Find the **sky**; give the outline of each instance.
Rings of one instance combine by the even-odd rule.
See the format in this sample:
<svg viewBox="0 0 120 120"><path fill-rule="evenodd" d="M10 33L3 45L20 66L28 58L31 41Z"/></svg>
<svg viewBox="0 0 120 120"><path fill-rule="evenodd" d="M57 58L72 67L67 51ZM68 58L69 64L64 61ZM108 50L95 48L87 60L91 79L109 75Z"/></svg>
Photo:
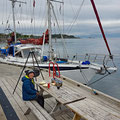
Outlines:
<svg viewBox="0 0 120 120"><path fill-rule="evenodd" d="M51 17L52 21L51 22L52 28L52 32L55 33L63 33L77 35L85 35L100 34L100 30L98 26L96 18L91 4L90 0L60 0L58 1L63 1L65 3L52 2L58 23L60 24L58 28L57 23L54 16L52 11ZM46 0L35 0L35 7L33 7L33 0L21 0L26 2L28 4L21 4L17 2L16 2L15 6L15 10L16 28L17 32L24 34L32 34L41 35L47 28L47 4ZM103 26L104 30L106 34L120 34L120 9L119 4L120 6L120 0L94 0ZM9 27L12 31L13 29L12 15L11 2L8 0L0 0L0 6L1 4L0 11L0 33L6 33L10 32L5 29Z"/></svg>

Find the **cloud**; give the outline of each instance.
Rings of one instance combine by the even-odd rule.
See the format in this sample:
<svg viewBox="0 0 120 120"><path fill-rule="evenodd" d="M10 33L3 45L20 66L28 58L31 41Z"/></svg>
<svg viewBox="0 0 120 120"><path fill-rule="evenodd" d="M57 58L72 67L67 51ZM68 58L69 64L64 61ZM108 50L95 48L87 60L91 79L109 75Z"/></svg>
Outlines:
<svg viewBox="0 0 120 120"><path fill-rule="evenodd" d="M90 2L90 0L84 0L84 4L82 6L82 0L64 0L64 6L63 8L62 4L57 3L53 3L55 11L58 21L60 24L61 27L64 24L64 30L67 34L69 30L71 34L81 34L95 32L95 33L99 31L98 25L92 6ZM38 31L38 34L42 33L45 29L47 24L46 25L47 16L46 18L47 6L47 2L44 0L36 0L36 6L34 10L33 9L33 5L32 0L23 0L27 2L27 4L20 7L18 3L17 2L15 7L16 19L16 23L17 31L20 31L22 34L22 31L25 31L25 33L32 31L32 30L29 29L34 29L34 20L32 24L31 23L31 18L34 19L35 17L35 31ZM105 30L106 31L110 32L110 31L114 33L117 32L120 26L120 9L119 4L120 6L120 0L95 0L95 2L98 12L100 16L102 25ZM11 4L9 0L0 0L1 8L0 6L0 28L0 32L4 31L4 28L8 25L6 25L7 20L9 20L10 27L13 28ZM53 16L52 17L52 21L53 31L54 33L56 28L57 29L58 28L54 26L55 20ZM64 8L64 14L60 13L60 7L63 11ZM63 21L62 22L64 16L64 22ZM3 24L1 24L1 23L5 23ZM34 11L34 16L33 14ZM19 22L20 24L17 23Z"/></svg>

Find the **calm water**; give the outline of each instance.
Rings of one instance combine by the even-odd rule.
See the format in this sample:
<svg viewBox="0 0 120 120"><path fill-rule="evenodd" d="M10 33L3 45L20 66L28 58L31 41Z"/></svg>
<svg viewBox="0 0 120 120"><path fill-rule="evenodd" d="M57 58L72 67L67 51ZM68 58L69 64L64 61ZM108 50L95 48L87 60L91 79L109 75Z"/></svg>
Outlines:
<svg viewBox="0 0 120 120"><path fill-rule="evenodd" d="M90 87L92 87L105 93L112 96L117 98L120 99L120 38L110 38L112 39L108 39L108 41L112 54L115 55L114 60L115 63L118 69L116 73L110 75L101 80L102 81L97 82ZM69 52L69 57L72 58L74 54L75 56L76 54L79 55L89 53L104 54L108 54L105 44L103 39L66 39L66 47L68 54ZM55 50L61 55L62 55L63 49L63 45L60 39L59 41L58 39L57 44L55 41L53 45L54 46L54 50ZM101 77L100 75L96 75L90 82L92 82ZM77 60L81 60L81 59L78 55ZM48 45L46 45L45 48L46 50L48 47ZM1 43L0 47L2 45Z"/></svg>

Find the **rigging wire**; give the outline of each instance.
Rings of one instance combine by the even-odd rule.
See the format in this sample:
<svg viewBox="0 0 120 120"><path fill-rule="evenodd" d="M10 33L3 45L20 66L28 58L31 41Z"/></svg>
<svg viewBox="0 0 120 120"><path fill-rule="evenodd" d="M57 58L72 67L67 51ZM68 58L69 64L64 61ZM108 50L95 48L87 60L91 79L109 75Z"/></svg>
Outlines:
<svg viewBox="0 0 120 120"><path fill-rule="evenodd" d="M24 19L23 14L23 10L25 15L25 10L22 9L24 9L23 6L24 4L19 3L18 6L19 6L18 9L19 7L18 20L18 25L19 29L18 30L21 35L23 31L24 33L25 29L25 24L23 29L23 22L22 24L23 20L23 17ZM26 0L25 2L27 3Z"/></svg>
<svg viewBox="0 0 120 120"><path fill-rule="evenodd" d="M3 24L4 18L4 14L3 14L2 14L2 26ZM3 5L2 6L6 6L4 5L5 3L4 2L6 1L3 1ZM3 7L3 12L4 13L4 10L6 8Z"/></svg>
<svg viewBox="0 0 120 120"><path fill-rule="evenodd" d="M33 36L33 24L32 26L33 19L32 14L33 16L32 10L30 8L32 8L31 5L32 5L32 1L30 0L29 8L31 10L29 10L31 14L31 24L30 29Z"/></svg>
<svg viewBox="0 0 120 120"><path fill-rule="evenodd" d="M110 59L114 67L116 67L112 58L112 61L109 57L107 58L106 54L103 59L103 65L104 69L102 69L106 71L103 73L102 72L99 74L103 75L105 75L101 77L96 80L92 81L94 82L89 83L89 81L86 76L84 72L84 70L83 72L80 65L80 72L83 78L87 84L84 85L90 86L94 94L97 95L97 93L93 88L91 85L96 83L101 80L103 80L103 78L107 77L107 76L112 74L116 72L116 70L112 71L113 72L108 71L107 67L105 66L107 65L109 60L107 59ZM106 62L105 63L105 61L106 61Z"/></svg>
<svg viewBox="0 0 120 120"><path fill-rule="evenodd" d="M83 0L77 12L76 13L75 17L70 25L67 30L68 32L67 31L68 35L70 33L72 28L73 28L73 26L77 20L81 11L83 5L85 0Z"/></svg>
<svg viewBox="0 0 120 120"><path fill-rule="evenodd" d="M24 24L25 27L26 25L26 30L24 30L28 33L27 34L29 33L26 31L30 31L30 20L31 18L30 13L31 13L29 9L30 9L29 4L31 3L28 3L28 5L26 5L26 12L25 21L29 21L28 24ZM26 1L27 4L27 1L27 0Z"/></svg>
<svg viewBox="0 0 120 120"><path fill-rule="evenodd" d="M53 15L55 20L55 21L57 24L56 28L57 26L58 28L58 32L56 29L57 32L55 33L58 33L63 34L64 28L64 9L63 10L62 12L62 8L64 8L64 3L64 1L62 0L63 3L60 3L60 4L59 8L57 4L53 5L55 6L55 10L54 11L58 12L56 14L54 13L56 12L52 13L56 15L54 15ZM61 37L62 39L61 40L64 47L62 50L63 50L63 56L68 57L68 55L67 50L65 46L67 46L64 44L66 44L64 39L62 38L63 36ZM59 22L58 20L59 18ZM54 8L53 7L53 9L54 9ZM55 17L56 16L56 19ZM57 23L57 22L58 22L59 23ZM64 41L63 42L63 40L64 40ZM60 53L60 52L59 51L59 53Z"/></svg>
<svg viewBox="0 0 120 120"><path fill-rule="evenodd" d="M19 15L20 19L19 29L21 29L20 33L22 34L22 32L26 31L24 30L25 28L25 24L23 29L22 21L23 23L22 17L23 19L23 15L21 14L23 14L23 10L22 6L23 5L19 6L20 10L20 17ZM25 2L27 3L26 0ZM27 7L26 6L26 8L27 8ZM25 13L24 12L24 14L25 14Z"/></svg>
<svg viewBox="0 0 120 120"><path fill-rule="evenodd" d="M62 36L61 30L58 23L54 9L53 5L51 3L52 9L52 11L54 15L55 21L56 19L57 26L59 30L62 40L63 45L64 47L63 46L64 52L64 54L67 55L63 57L68 57L67 48L66 50L66 45L64 44L66 44L64 39L63 38L63 34ZM63 42L63 40L64 40L64 41Z"/></svg>
<svg viewBox="0 0 120 120"><path fill-rule="evenodd" d="M84 81L85 79L86 84L83 85L91 86L90 87L92 91L95 95L99 95L98 94L93 88L91 85L92 85L102 80L103 80L103 78L107 77L107 76L112 74L116 72L115 70L111 72L109 72L106 68L105 71L106 69L105 74L107 75L105 75L102 77L88 84L89 81L88 80L85 74L82 70L80 66L80 72L83 77ZM107 74L106 73L107 71Z"/></svg>
<svg viewBox="0 0 120 120"><path fill-rule="evenodd" d="M10 20L11 15L12 14L8 13L8 5L6 0L6 10L5 11L6 17L4 21L6 21L4 28L5 26L4 31L5 32L7 32L5 31L10 29L10 25L11 21ZM11 12L11 7L10 10Z"/></svg>
<svg viewBox="0 0 120 120"><path fill-rule="evenodd" d="M100 78L96 80L95 81L88 84L86 85L89 86L101 80L109 75L110 75L116 72L117 71L113 71L111 72L107 72L109 73Z"/></svg>
<svg viewBox="0 0 120 120"><path fill-rule="evenodd" d="M59 25L61 29L61 33L63 33L63 31L64 27L63 29L64 21L64 1L62 0L61 4L60 2L59 5L55 3L53 6L54 6L55 10L56 16L58 20Z"/></svg>
<svg viewBox="0 0 120 120"><path fill-rule="evenodd" d="M4 21L3 23L4 19L4 15L3 13L2 15L2 19L1 23L2 27L0 28L4 29ZM3 1L3 5L1 6L6 6L5 5L5 2L4 4L5 1ZM4 7L3 8L3 12L4 14L5 8Z"/></svg>
<svg viewBox="0 0 120 120"><path fill-rule="evenodd" d="M58 5L55 3L54 6L56 14L56 18L59 20L58 23L60 26L60 22L61 18L60 19L61 15L60 17L60 11L58 10L60 10ZM54 16L54 15L53 14L53 16ZM55 21L54 20L54 22L55 22ZM57 30L57 32L58 32L58 31Z"/></svg>
<svg viewBox="0 0 120 120"><path fill-rule="evenodd" d="M39 19L43 19L41 11L44 10L42 9L42 6L39 5L42 5L42 1L39 1L39 3L38 6L40 6L38 11L38 18L40 21L39 23L40 30L39 30L40 33L37 34L39 34L43 32L41 31L42 22L41 22L42 20ZM44 6L44 5L43 5ZM43 8L44 8L44 7ZM43 12L44 13L44 12Z"/></svg>
<svg viewBox="0 0 120 120"><path fill-rule="evenodd" d="M70 3L73 13L76 14L75 10L74 12L72 1L70 0Z"/></svg>
<svg viewBox="0 0 120 120"><path fill-rule="evenodd" d="M40 29L41 27L40 32L41 34L44 30L45 31L47 24L47 10L46 5L47 7L47 3L46 1L43 7L43 5L39 8L41 8L39 11L39 19L41 19L40 24ZM42 29L41 25L42 27L44 24L45 28L43 27ZM43 11L41 14L42 9ZM41 16L40 17L40 15L41 15Z"/></svg>
<svg viewBox="0 0 120 120"><path fill-rule="evenodd" d="M33 2L32 2L32 17L31 18L32 21L31 21L32 23L31 23L32 24L32 30L33 30L33 33L32 34L35 34L35 7L33 6ZM34 1L34 0L33 0Z"/></svg>
<svg viewBox="0 0 120 120"><path fill-rule="evenodd" d="M16 4L14 8L15 11L14 16L15 14L15 18L16 30L16 34L18 29L19 31L18 19L19 21L19 7L16 8Z"/></svg>
<svg viewBox="0 0 120 120"><path fill-rule="evenodd" d="M7 19L7 8L8 8L7 4L7 0L6 1L6 10L5 15L6 13L5 17L6 15L6 21Z"/></svg>
<svg viewBox="0 0 120 120"><path fill-rule="evenodd" d="M84 86L85 84L86 86L89 81L87 78L87 77L83 71L82 72L81 66L79 66L80 68L80 72L82 76L86 83L84 83ZM91 88L92 92L96 95L98 95L98 94L93 88L92 86Z"/></svg>
<svg viewBox="0 0 120 120"><path fill-rule="evenodd" d="M88 82L88 79L84 72L82 71L81 66L79 66L80 68L80 72L82 76L86 83L85 84L89 83ZM79 65L80 65L80 64L79 63Z"/></svg>
<svg viewBox="0 0 120 120"><path fill-rule="evenodd" d="M57 37L53 38L55 39L55 41L54 45L55 43L54 48L55 50L57 55L58 55L57 58L59 56L60 59L59 48L58 50L60 43L57 42ZM53 32L51 33L54 33L56 35L57 34L56 25L55 21L54 20L53 27ZM56 6L56 8L57 8L57 7ZM57 54L57 53L58 53L59 54Z"/></svg>
<svg viewBox="0 0 120 120"><path fill-rule="evenodd" d="M63 11L62 13L63 23L63 33L61 34L64 34L64 0L62 0L63 5L63 9L62 7Z"/></svg>
<svg viewBox="0 0 120 120"><path fill-rule="evenodd" d="M23 30L22 28L22 16L23 12L22 14L23 9L22 11L23 7L22 9L23 5L20 3L18 4L19 8L18 19L18 27L19 29L18 30L20 34L22 29L23 32L25 28L25 25Z"/></svg>
<svg viewBox="0 0 120 120"><path fill-rule="evenodd" d="M57 38L55 36L55 42L54 45L55 43L54 48L55 50L57 55L58 55L59 56L56 56L60 58L59 49L58 49L60 45L57 41ZM55 35L57 34L56 31L56 24L54 22L54 25L53 30ZM57 54L57 53L58 53L58 54Z"/></svg>

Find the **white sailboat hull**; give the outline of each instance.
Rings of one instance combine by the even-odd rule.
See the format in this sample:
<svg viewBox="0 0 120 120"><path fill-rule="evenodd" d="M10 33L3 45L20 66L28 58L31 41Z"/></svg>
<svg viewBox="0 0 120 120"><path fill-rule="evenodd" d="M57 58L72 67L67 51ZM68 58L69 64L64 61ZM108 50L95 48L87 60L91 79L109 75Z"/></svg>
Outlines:
<svg viewBox="0 0 120 120"><path fill-rule="evenodd" d="M91 80L92 78L93 77L94 77L96 73L100 68L101 67L96 67L96 70L95 68L93 69L90 68L91 65L81 65L83 64L79 65L78 63L70 63L72 64L68 63L70 64L58 64L59 68L61 74L65 76L73 79L78 81L82 83L85 83ZM6 57L4 58L0 58L0 62L7 64L15 65L20 66L24 66L25 64L26 59L20 58L22 59L20 59L13 57ZM52 71L53 67L53 63L52 65L51 63L49 67L49 63L50 62L44 62L46 63L42 63L36 64L35 62L34 66L40 66L38 67L48 69L50 68ZM31 67L33 66L33 64L31 60L29 60L26 65L26 66ZM86 81L85 78L83 76L83 72L86 77ZM57 69L57 66L54 67ZM82 72L79 71L81 70Z"/></svg>
<svg viewBox="0 0 120 120"><path fill-rule="evenodd" d="M54 64L56 71L58 70L58 66L60 71L64 71L65 72L60 72L64 75L71 78L84 83L86 82L86 83L90 80L91 80L93 76L94 76L98 73L100 74L105 72L106 69L116 71L117 69L118 68L111 67L111 68L106 66L105 68L103 65L95 64L96 63L91 63L88 61L84 62L74 61L67 60L69 61L59 61L58 59L57 64ZM0 62L13 65L22 66L29 66L27 67L37 66L41 68L49 69L53 70L53 63L51 65L48 58L46 61L42 62L42 59L41 59L39 54L33 57L32 55L36 55L34 54L36 53L32 54L31 53L31 57L30 57L30 53L34 48L35 52L36 50L40 52L39 47L40 46L26 45L20 44L15 46L15 50L17 50L14 55L5 54L1 54L0 58ZM25 55L26 52L29 53ZM34 63L33 61L34 58ZM37 62L36 60L37 58Z"/></svg>

